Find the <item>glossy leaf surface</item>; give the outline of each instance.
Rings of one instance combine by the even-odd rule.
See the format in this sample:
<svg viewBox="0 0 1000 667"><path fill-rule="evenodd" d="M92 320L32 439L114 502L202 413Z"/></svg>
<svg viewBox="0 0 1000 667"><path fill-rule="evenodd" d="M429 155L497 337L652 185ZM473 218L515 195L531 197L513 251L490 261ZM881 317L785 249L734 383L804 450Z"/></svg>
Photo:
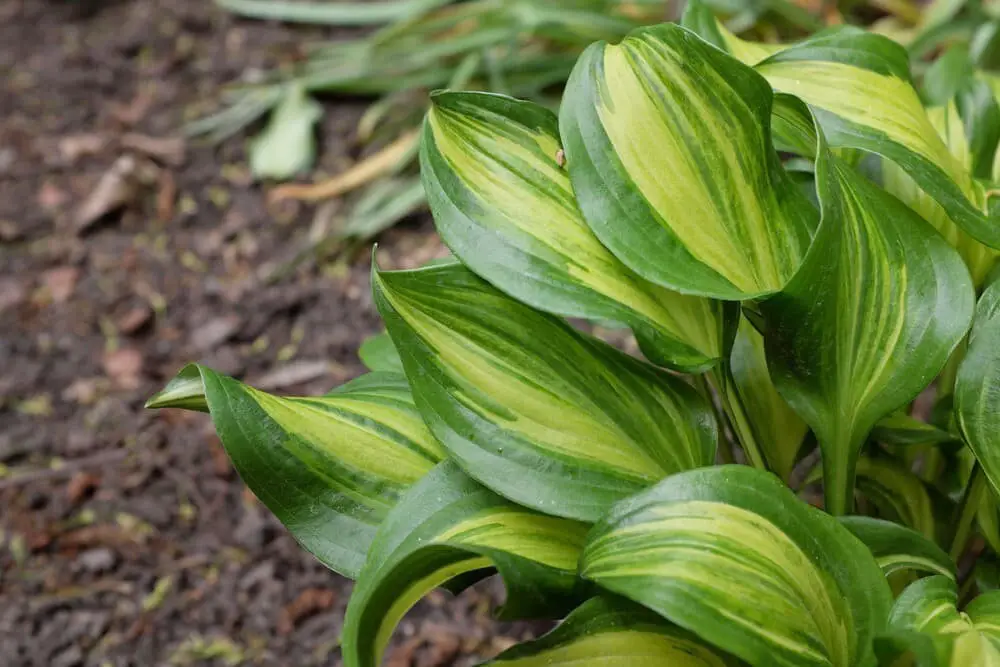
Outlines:
<svg viewBox="0 0 1000 667"><path fill-rule="evenodd" d="M780 290L796 271L808 248L816 218L814 209L785 170L771 144L770 123L773 92L767 82L743 64L721 52L680 26L666 24L633 31L620 45L594 44L582 55L568 83L559 119L569 172L584 217L605 246L644 278L682 292L738 301Z"/></svg>
<svg viewBox="0 0 1000 667"><path fill-rule="evenodd" d="M572 607L577 586L576 567L588 526L540 514L509 502L465 476L452 462L445 462L412 488L380 528L349 604L342 638L345 667L374 667L380 664L382 655L396 625L410 607L431 590L450 581L494 568L502 575L509 594L504 613L520 619L558 613Z"/></svg>
<svg viewBox="0 0 1000 667"><path fill-rule="evenodd" d="M754 665L794 666L863 664L870 659L870 639L882 629L892 598L879 566L867 548L832 517L802 502L772 475L744 466L721 466L674 475L648 491L620 503L591 532L581 562L581 575L605 588L640 603L718 647Z"/></svg>
<svg viewBox="0 0 1000 667"><path fill-rule="evenodd" d="M827 510L838 515L850 511L855 465L860 448L877 422L912 399L933 380L966 332L971 316L974 294L969 274L960 257L927 222L836 158L821 144L817 156L816 181L823 217L813 248L799 271L783 292L760 304L767 323L765 342L771 376L780 393L813 430L822 449Z"/></svg>
<svg viewBox="0 0 1000 667"><path fill-rule="evenodd" d="M444 241L471 270L506 293L531 306L560 315L625 322L635 330L647 355L659 363L683 370L702 370L716 363L724 353L722 305L701 297L685 296L643 280L606 249L583 221L564 165L556 115L542 106L489 93L435 93L424 130L421 153L422 175L436 224Z"/></svg>
<svg viewBox="0 0 1000 667"><path fill-rule="evenodd" d="M708 465L714 461L717 433L710 406L688 383L576 331L562 321L514 301L461 266L453 265L406 271L376 273L373 279L376 303L400 354L419 409L434 434L468 474L507 498L547 513L583 520L596 520L611 504L675 472Z"/></svg>
<svg viewBox="0 0 1000 667"><path fill-rule="evenodd" d="M347 577L357 577L377 528L403 492L444 458L444 451L425 426L414 405L404 376L377 372L362 377L321 398L281 397L262 392L200 365L188 365L158 394L149 400L146 407L177 407L209 412L225 450L248 488L272 511L302 545L328 567Z"/></svg>
<svg viewBox="0 0 1000 667"><path fill-rule="evenodd" d="M902 570L912 570L943 575L955 580L955 566L948 554L929 538L912 529L893 522L862 516L840 517L841 524L863 543L867 546L886 575Z"/></svg>

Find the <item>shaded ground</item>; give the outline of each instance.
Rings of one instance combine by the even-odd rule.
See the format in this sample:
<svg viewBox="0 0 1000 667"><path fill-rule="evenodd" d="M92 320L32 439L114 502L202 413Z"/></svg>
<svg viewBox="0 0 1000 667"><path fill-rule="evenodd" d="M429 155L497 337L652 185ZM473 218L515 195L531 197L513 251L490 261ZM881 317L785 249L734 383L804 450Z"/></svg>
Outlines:
<svg viewBox="0 0 1000 667"><path fill-rule="evenodd" d="M337 639L350 585L306 556L237 480L205 417L176 412L149 413L141 403L186 361L197 360L272 390L296 394L323 391L361 372L354 350L377 326L369 294L367 259L299 270L275 283L263 279L290 257L315 224L313 210L270 210L242 167L241 139L212 150L170 140L180 122L226 82L277 59L294 57L305 32L227 18L207 0L4 0L0 5L0 73L0 137L0 664L40 666L202 664L338 665ZM508 626L495 635L488 618L492 590L480 588L454 603L436 594L405 622L387 662L394 666L468 664L507 645L523 630ZM418 265L441 251L424 221L382 239L385 265ZM345 135L357 121L362 105L341 103L328 112L322 137L323 168L334 172L353 157Z"/></svg>

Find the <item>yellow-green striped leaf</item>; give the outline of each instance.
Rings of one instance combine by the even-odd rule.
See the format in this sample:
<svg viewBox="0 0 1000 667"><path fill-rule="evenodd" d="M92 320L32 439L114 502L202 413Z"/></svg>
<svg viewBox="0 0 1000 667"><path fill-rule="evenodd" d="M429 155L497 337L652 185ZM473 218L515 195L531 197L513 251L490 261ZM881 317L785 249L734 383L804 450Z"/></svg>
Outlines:
<svg viewBox="0 0 1000 667"><path fill-rule="evenodd" d="M805 101L813 111L831 146L838 148L854 148L878 154L895 163L941 206L953 223L977 240L991 247L1000 248L1000 225L982 213L979 203L981 193L971 174L951 153L934 128L910 80L909 61L905 50L890 39L854 28L844 27L823 33L779 52L756 65L755 69L766 78L776 92L791 94Z"/></svg>
<svg viewBox="0 0 1000 667"><path fill-rule="evenodd" d="M681 379L578 332L559 319L516 302L458 264L407 271L374 272L375 302L399 351L419 409L431 430L466 473L505 497L547 513L583 520L596 520L613 503L673 473L713 463L717 436L712 409L701 395Z"/></svg>
<svg viewBox="0 0 1000 667"><path fill-rule="evenodd" d="M960 444L960 440L956 435L925 422L918 420L902 411L898 411L880 420L872 432L871 436L873 440L888 445L904 446L927 445Z"/></svg>
<svg viewBox="0 0 1000 667"><path fill-rule="evenodd" d="M651 611L615 596L604 596L590 599L574 611L552 632L537 640L516 646L482 667L575 667L583 665L598 665L605 667L733 667L741 663L707 645L693 634L670 624Z"/></svg>
<svg viewBox="0 0 1000 667"><path fill-rule="evenodd" d="M981 243L957 226L938 202L928 194L900 166L885 159L882 163L883 184L886 190L898 197L934 226L960 253L969 268L976 286L981 286L991 268L995 265L1000 252ZM928 109L927 114L932 127L945 143L949 151L964 170L972 171L972 161L970 148L963 121L955 104L951 103L946 106ZM977 206L982 210L983 202L976 199Z"/></svg>
<svg viewBox="0 0 1000 667"><path fill-rule="evenodd" d="M881 570L868 549L832 517L800 501L776 477L746 466L722 466L677 474L648 491L620 503L590 532L580 565L581 576L660 613L666 619L693 632L707 642L754 665L774 667L846 666L868 664L873 636L882 630L891 602L891 594Z"/></svg>
<svg viewBox="0 0 1000 667"><path fill-rule="evenodd" d="M347 384L327 396L310 398L281 397L268 394L200 365L188 365L163 390L148 401L146 407L161 408L176 407L209 412L225 450L245 483L304 547L330 568L351 579L358 575L378 526L406 489L432 469L444 456L443 450L427 429L413 404L405 378L398 374L372 373Z"/></svg>
<svg viewBox="0 0 1000 667"><path fill-rule="evenodd" d="M966 332L972 313L974 293L968 271L957 253L924 219L830 154L820 136L816 167L816 185L822 210L822 220L813 247L795 277L781 293L760 304L766 323L765 344L771 377L782 396L811 427L823 451L825 508L836 515L850 512L857 454L874 426L882 418L910 401L933 380Z"/></svg>
<svg viewBox="0 0 1000 667"><path fill-rule="evenodd" d="M839 518L842 525L867 546L886 575L903 570L911 570L943 575L952 579L956 577L955 566L948 554L929 538L914 530L893 522L862 516L851 516Z"/></svg>
<svg viewBox="0 0 1000 667"><path fill-rule="evenodd" d="M958 429L976 457L996 493L1000 493L1000 274L990 280L978 303L964 359L959 368L955 383L954 402L954 413Z"/></svg>
<svg viewBox="0 0 1000 667"><path fill-rule="evenodd" d="M787 481L791 473L808 430L806 423L798 416L778 393L771 381L766 361L763 338L747 320L743 318L732 350L731 371L737 390L744 405L756 440L762 450L769 469Z"/></svg>
<svg viewBox="0 0 1000 667"><path fill-rule="evenodd" d="M721 304L701 297L685 296L641 279L605 248L582 219L565 167L555 114L541 106L495 94L446 92L434 94L424 129L421 151L422 177L438 231L444 241L467 267L502 291L531 306L560 315L623 322L633 328L645 353L654 361L680 370L701 371L719 362L727 346Z"/></svg>
<svg viewBox="0 0 1000 667"><path fill-rule="evenodd" d="M411 606L432 589L450 582L467 583L495 567L503 578L509 594L503 611L505 618L527 618L556 615L573 607L578 600L577 563L587 529L587 525L543 515L508 502L465 476L452 462L445 462L413 487L386 518L375 539L348 606L342 638L344 667L377 667L395 626Z"/></svg>
<svg viewBox="0 0 1000 667"><path fill-rule="evenodd" d="M993 591L980 595L961 612L957 609L958 594L955 582L944 576L934 576L919 580L908 587L895 602L889 621L890 629L897 639L899 646L909 648L920 658L920 667L995 667L1000 665L1000 591ZM921 642L921 638L930 639L929 643ZM882 664L892 664L884 660Z"/></svg>
<svg viewBox="0 0 1000 667"><path fill-rule="evenodd" d="M620 45L594 44L583 53L569 80L560 113L560 127L567 158L567 167L584 217L605 246L644 278L682 292L736 301L780 290L795 272L808 248L816 219L815 210L783 167L772 145L769 129L773 96L769 84L750 69L678 25L665 24L633 31Z"/></svg>
<svg viewBox="0 0 1000 667"><path fill-rule="evenodd" d="M879 458L863 457L857 463L857 487L867 500L874 505L881 517L904 525L915 530L927 538L933 540L936 534L936 525L933 505L925 483L915 473L891 460Z"/></svg>

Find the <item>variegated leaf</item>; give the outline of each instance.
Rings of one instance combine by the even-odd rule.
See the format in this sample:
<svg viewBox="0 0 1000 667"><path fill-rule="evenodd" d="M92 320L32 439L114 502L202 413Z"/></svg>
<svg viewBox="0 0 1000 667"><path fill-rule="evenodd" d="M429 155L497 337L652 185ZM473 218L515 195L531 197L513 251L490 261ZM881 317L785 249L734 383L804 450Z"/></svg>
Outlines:
<svg viewBox="0 0 1000 667"><path fill-rule="evenodd" d="M914 530L893 522L862 516L839 517L841 524L863 543L867 546L886 575L903 570L911 570L943 575L952 579L956 577L955 566L948 554L929 538Z"/></svg>
<svg viewBox="0 0 1000 667"><path fill-rule="evenodd" d="M975 455L995 492L1000 494L1000 273L990 280L977 305L967 348L956 378L954 397L954 413L958 429Z"/></svg>
<svg viewBox="0 0 1000 667"><path fill-rule="evenodd" d="M936 533L936 524L932 501L925 484L916 474L891 460L879 458L861 457L856 468L858 489L870 503L874 505L881 517L900 523L915 530L929 539L934 540Z"/></svg>
<svg viewBox="0 0 1000 667"><path fill-rule="evenodd" d="M902 446L960 444L960 439L954 434L927 423L914 418L902 411L898 411L880 420L872 432L871 436L874 441L889 445Z"/></svg>
<svg viewBox="0 0 1000 667"><path fill-rule="evenodd" d="M969 268L976 286L981 286L987 274L1000 256L1000 252L981 243L957 226L938 202L928 194L897 164L884 159L882 163L883 184L886 190L898 197L934 226L960 253ZM945 143L949 151L964 170L971 171L972 163L970 148L963 121L955 104L951 103L946 106L932 108L926 111L932 127ZM984 205L979 192L975 192L976 204L981 210Z"/></svg>
<svg viewBox="0 0 1000 667"><path fill-rule="evenodd" d="M816 220L815 209L784 169L770 141L772 94L769 84L747 67L677 25L665 24L633 31L620 45L594 44L582 55L568 83L559 119L569 173L584 217L605 246L644 278L682 292L736 301L780 291L795 272L808 248Z"/></svg>
<svg viewBox="0 0 1000 667"><path fill-rule="evenodd" d="M766 78L776 92L794 95L809 105L832 147L858 149L880 155L895 163L940 205L953 223L977 240L991 247L1000 248L1000 226L982 212L980 187L969 172L950 152L935 130L910 80L909 59L904 49L887 38L854 28L845 27L825 32L779 52L756 65L755 69Z"/></svg>
<svg viewBox="0 0 1000 667"><path fill-rule="evenodd" d="M908 587L895 602L889 621L889 628L896 638L900 647L906 647L918 654L920 667L967 667L971 666L992 667L1000 664L1000 591L993 591L980 595L961 612L957 609L958 595L955 582L944 576L934 576L919 580ZM921 637L930 639L929 645L921 641Z"/></svg>
<svg viewBox="0 0 1000 667"><path fill-rule="evenodd" d="M872 637L882 630L891 602L891 594L881 570L866 547L832 517L800 501L775 477L750 467L729 465L676 474L648 491L620 503L590 532L580 565L581 575L604 588L631 599L661 614L664 618L699 635L704 640L754 665L805 667L810 665L844 667L869 663Z"/></svg>
<svg viewBox="0 0 1000 667"><path fill-rule="evenodd" d="M604 596L590 599L574 611L556 629L539 639L515 646L482 667L575 667L581 665L599 665L605 667L735 667L741 663L704 643L693 634L670 624L651 611L615 596Z"/></svg>
<svg viewBox="0 0 1000 667"><path fill-rule="evenodd" d="M577 599L577 562L587 530L586 525L541 514L510 503L465 476L452 462L445 462L412 488L379 529L348 606L342 638L344 667L377 667L395 627L410 607L434 588L455 581L466 581L493 568L501 573L509 594L503 613L512 618L528 618L557 614L571 608Z"/></svg>
<svg viewBox="0 0 1000 667"><path fill-rule="evenodd" d="M529 305L559 315L625 322L635 330L644 351L655 362L681 370L701 371L721 360L732 337L724 333L722 304L701 297L685 296L641 279L610 253L587 227L578 208L563 161L556 115L542 106L494 94L445 92L432 95L432 106L425 124L421 153L422 175L435 223L444 241L469 268L504 292Z"/></svg>
<svg viewBox="0 0 1000 667"><path fill-rule="evenodd" d="M469 475L511 500L548 513L583 520L596 520L610 505L674 472L709 465L714 461L717 433L710 405L691 386L675 376L629 356L596 339L579 333L557 318L532 309L504 295L458 264L410 271L376 272L373 278L376 304L399 351L420 412L436 437Z"/></svg>
<svg viewBox="0 0 1000 667"><path fill-rule="evenodd" d="M756 441L761 448L769 469L787 481L791 473L808 430L806 423L798 416L778 393L770 378L765 355L763 338L745 318L741 323L732 351L731 370L736 387L746 411Z"/></svg>
<svg viewBox="0 0 1000 667"><path fill-rule="evenodd" d="M955 251L924 219L830 154L821 139L817 152L816 183L823 216L813 247L795 277L781 293L760 304L766 323L765 345L771 377L782 396L812 428L823 452L825 508L836 515L850 512L857 454L874 426L882 418L910 401L933 380L966 332L971 318L974 294L968 271Z"/></svg>
<svg viewBox="0 0 1000 667"><path fill-rule="evenodd" d="M280 397L265 393L202 366L189 365L146 405L153 408L175 407L209 412L225 449L244 482L304 547L330 568L351 579L358 575L378 525L406 489L432 469L444 456L443 450L424 425L414 405L403 375L372 372L325 396L312 398Z"/></svg>

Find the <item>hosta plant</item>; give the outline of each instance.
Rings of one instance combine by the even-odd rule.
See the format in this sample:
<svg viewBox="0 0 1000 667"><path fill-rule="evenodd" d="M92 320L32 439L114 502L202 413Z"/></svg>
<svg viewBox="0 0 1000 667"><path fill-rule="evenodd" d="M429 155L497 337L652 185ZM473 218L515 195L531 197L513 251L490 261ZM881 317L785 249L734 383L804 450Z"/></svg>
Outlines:
<svg viewBox="0 0 1000 667"><path fill-rule="evenodd" d="M242 479L303 545L332 570L357 580L342 631L343 661L349 667L379 665L397 623L415 602L436 586L456 591L497 572L507 587L502 617L561 619L553 633L500 654L490 665L962 666L1000 664L1000 580L992 555L1000 544L995 494L1000 486L1000 280L994 273L1000 229L992 212L1000 113L990 88L972 70L954 83L955 98L926 109L914 87L905 50L886 38L845 26L782 49L738 40L695 3L681 24L639 28L618 44L594 43L577 61L558 115L538 105L491 93L435 93L421 137L421 172L438 230L455 256L418 270L372 270L373 299L388 331L360 350L371 372L321 397L278 397L196 365L185 368L149 405L208 411ZM628 326L643 356L631 356L567 323L567 318Z"/></svg>

